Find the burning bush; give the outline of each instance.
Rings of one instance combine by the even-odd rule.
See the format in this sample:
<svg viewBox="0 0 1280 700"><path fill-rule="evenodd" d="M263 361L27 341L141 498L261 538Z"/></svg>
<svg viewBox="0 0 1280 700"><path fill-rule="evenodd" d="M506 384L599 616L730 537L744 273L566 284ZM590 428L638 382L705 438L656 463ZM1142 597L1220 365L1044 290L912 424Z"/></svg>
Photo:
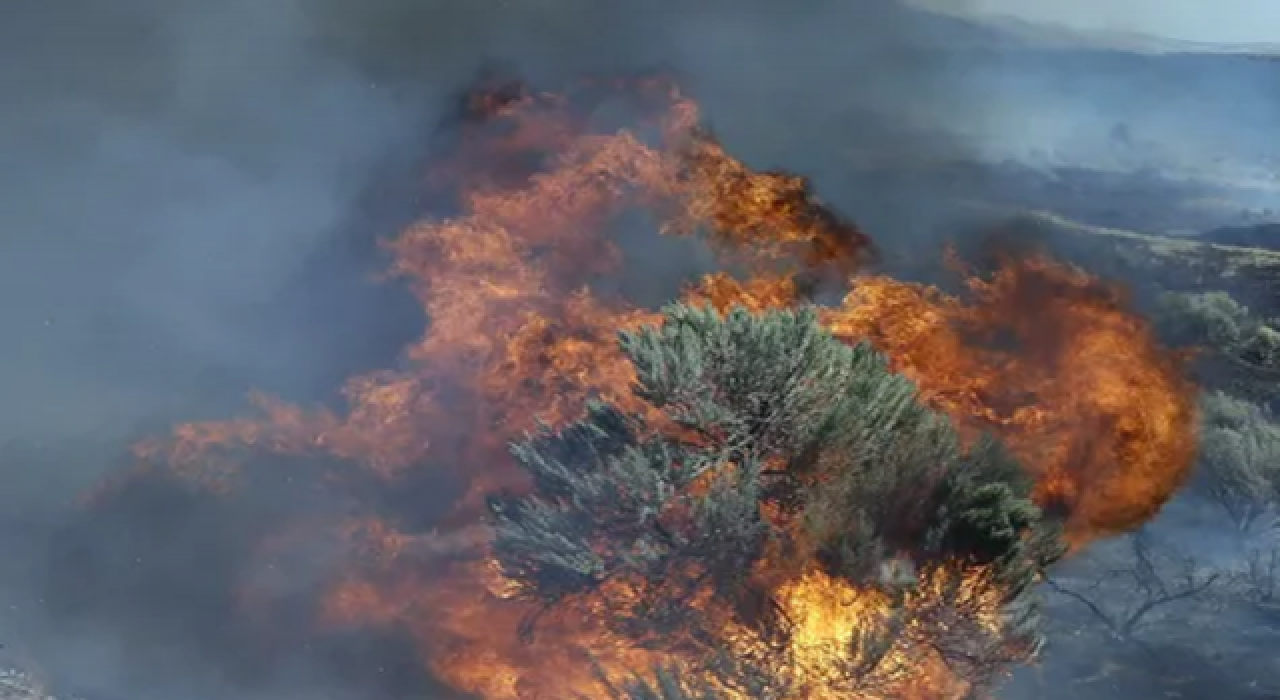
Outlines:
<svg viewBox="0 0 1280 700"><path fill-rule="evenodd" d="M532 476L533 494L490 502L498 525L494 553L508 580L554 615L573 609L600 616L609 631L633 642L684 653L694 666L715 672L714 660L724 654L753 663L755 673L717 676L716 682L748 697L947 697L980 683L1011 661L1027 658L1037 644L1028 590L1036 572L1062 551L1030 497L1031 481L996 442L986 439L966 448L946 417L921 405L913 383L889 371L887 360L868 345L845 346L819 326L813 310L754 315L739 307L723 317L710 310L677 305L667 310L663 324L623 334L624 351L637 370L636 396L663 411L665 429L604 403L591 403L585 419L526 438L514 447L515 457Z"/></svg>
<svg viewBox="0 0 1280 700"><path fill-rule="evenodd" d="M388 243L394 270L420 299L430 323L398 369L355 377L345 386L346 409L308 409L260 396L261 417L180 426L171 437L139 446L143 461L166 465L233 502L256 484L241 468L247 451L301 457L287 483L332 496L341 506L284 520L259 535L244 558L275 576L242 572L236 598L246 620L272 620L281 561L320 542L333 557L310 609L317 633L391 627L413 639L425 670L461 694L493 700L535 700L653 693L791 698L948 698L962 696L1036 649L1035 612L1028 590L1038 568L1062 554L1059 525L1075 545L1150 519L1184 481L1194 452L1195 396L1176 356L1161 347L1112 286L1043 257L1010 258L990 276L969 276L967 297L866 273L871 239L823 205L800 176L751 170L700 128L696 105L665 79L630 81L591 81L563 95L540 94L519 83L488 84L467 98L452 131L456 145L427 179L455 198L455 216L423 220ZM621 217L640 211L664 234L703 241L721 266L685 291L689 303L658 313L598 288L601 277L655 272L632 269L610 232ZM624 129L591 118L595 106L622 97L635 119ZM813 307L810 291L835 279L853 289L840 307ZM458 489L447 508L424 515L424 490L439 498L440 483ZM657 685L636 685L629 674L664 668Z"/></svg>

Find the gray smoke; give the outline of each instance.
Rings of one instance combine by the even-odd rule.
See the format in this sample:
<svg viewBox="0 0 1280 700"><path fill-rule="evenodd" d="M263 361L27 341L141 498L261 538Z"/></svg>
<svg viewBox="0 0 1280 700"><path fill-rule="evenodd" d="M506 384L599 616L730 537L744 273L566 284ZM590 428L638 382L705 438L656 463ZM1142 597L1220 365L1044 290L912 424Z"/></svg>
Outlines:
<svg viewBox="0 0 1280 700"><path fill-rule="evenodd" d="M919 60L896 79L883 52L914 37L891 5L823 2L802 13L778 3L600 3L583 0L504 2L281 0L128 0L112 3L53 0L9 9L0 28L0 156L6 180L0 191L0 287L6 300L0 314L10 342L0 370L6 547L11 554L1 588L14 653L31 652L63 683L96 697L364 696L425 688L402 643L363 639L312 651L286 631L277 647L300 646L296 654L234 649L245 633L229 615L242 570L252 534L282 515L334 505L303 500L284 484L236 507L193 500L163 482L145 486L80 516L64 506L113 467L131 437L175 421L240 413L244 391L258 386L298 400L331 399L341 377L361 368L391 365L404 341L421 330L422 318L402 291L365 284L381 265L372 241L394 234L412 212L413 167L448 101L493 59L550 85L564 78L667 66L688 76L729 145L766 166L800 167L786 138L836 123L840 114L889 96L929 93L932 65ZM294 566L283 579L303 598L311 581L309 566ZM52 541L44 534L47 521L62 522Z"/></svg>
<svg viewBox="0 0 1280 700"><path fill-rule="evenodd" d="M12 8L0 26L1 159L6 180L0 192L0 289L7 300L0 317L11 338L1 371L0 441L113 440L176 415L218 415L232 410L251 386L297 395L331 390L343 336L367 335L385 311L353 308L320 293L376 271L376 259L340 264L345 237L393 235L401 219L363 220L370 186L386 187L387 163L403 162L428 136L445 101L491 59L503 60L531 78L552 81L585 72L601 74L664 65L679 69L700 90L710 117L732 149L764 167L820 166L825 144L794 147L813 133L836 137L841 118L863 109L897 110L907 97L933 95L946 87L927 58L896 67L886 50L908 41L926 42L886 3L818 3L805 13L774 3L634 3L604 4L579 0L449 2L398 0L234 0L222 3L146 0L103 3L58 0ZM333 267L331 281L297 292L318 257ZM364 362L390 362L382 347ZM420 323L400 309L395 324Z"/></svg>
<svg viewBox="0 0 1280 700"><path fill-rule="evenodd" d="M458 89L495 58L537 82L666 66L686 79L726 146L755 166L811 173L821 192L890 244L946 216L918 186L850 175L846 164L867 154L948 160L1020 158L1047 143L1066 153L1103 138L1118 119L1141 119L1163 76L1108 77L1111 63L1048 58L1024 71L983 32L961 22L907 12L889 0L788 2L535 0L118 0L46 0L9 8L0 24L0 231L0 323L9 339L0 369L0 464L7 486L0 500L14 557L5 575L6 624L57 657L56 669L109 696L210 698L387 692L396 654L360 644L321 674L312 659L230 678L217 658L232 635L216 625L247 524L270 518L277 499L244 514L182 501L163 489L101 516L117 530L78 522L58 556L57 581L34 571L44 551L38 528L110 467L130 437L174 421L239 413L245 390L257 386L301 400L330 400L340 378L358 369L392 365L399 347L423 327L419 312L401 290L366 283L382 266L373 244L413 216L414 169L432 129ZM80 613L46 614L46 595L78 575L68 550L105 583L70 588L114 606L106 621L61 634L51 622ZM1259 87L1246 79L1217 93L1261 102ZM1169 117L1170 133L1205 135L1219 122L1186 124ZM1194 99L1175 89L1160 111L1177 112ZM1231 132L1245 149L1259 143L1250 133ZM164 690L151 687L161 675L174 681ZM181 502L157 514L156 503Z"/></svg>

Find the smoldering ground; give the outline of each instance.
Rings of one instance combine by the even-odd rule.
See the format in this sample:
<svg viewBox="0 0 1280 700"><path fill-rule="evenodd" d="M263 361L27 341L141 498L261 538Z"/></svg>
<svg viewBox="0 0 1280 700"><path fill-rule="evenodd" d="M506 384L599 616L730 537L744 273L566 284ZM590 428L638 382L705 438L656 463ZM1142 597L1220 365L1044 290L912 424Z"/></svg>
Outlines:
<svg viewBox="0 0 1280 700"><path fill-rule="evenodd" d="M0 196L0 287L9 342L1 372L0 437L12 446L4 457L8 634L68 686L107 697L339 696L421 689L425 681L394 640L344 640L320 650L287 633L260 648L243 644L250 629L230 617L230 593L247 574L243 546L257 531L296 513L342 508L341 494L300 497L283 476L247 503L195 502L163 479L105 505L85 509L68 503L115 467L129 438L172 422L238 413L245 390L255 386L299 400L330 400L341 379L360 369L388 366L425 321L403 289L369 281L383 265L375 243L423 212L416 181L434 127L458 90L494 60L551 85L561 78L666 66L687 80L726 145L754 165L812 172L823 192L887 239L930 219L930 193L881 183L872 193L846 192L839 164L844 144L887 143L876 131L885 119L924 120L940 112L966 129L940 129L901 147L959 156L981 155L986 144L965 134L1009 131L1010 115L985 101L980 80L927 47L968 38L964 24L924 19L886 2L742 3L460 2L395 0L125 1L112 4L56 0L10 9L0 27L0 150L7 180ZM333 553L322 551L291 569L287 583L302 601ZM645 253L639 272L663 269L684 255Z"/></svg>

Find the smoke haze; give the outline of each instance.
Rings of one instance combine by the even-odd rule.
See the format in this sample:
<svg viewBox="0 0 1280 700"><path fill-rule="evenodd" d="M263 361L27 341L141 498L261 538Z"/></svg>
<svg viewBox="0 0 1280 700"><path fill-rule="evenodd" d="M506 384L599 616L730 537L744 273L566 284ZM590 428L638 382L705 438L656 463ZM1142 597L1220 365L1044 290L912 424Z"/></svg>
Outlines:
<svg viewBox="0 0 1280 700"><path fill-rule="evenodd" d="M232 410L250 387L322 399L353 367L383 365L421 321L398 293L364 283L381 265L372 253L372 239L393 234L413 212L404 202L415 185L410 171L445 103L483 66L498 59L536 80L668 65L688 75L725 142L765 166L800 167L822 146L793 151L797 135L823 130L859 104L891 110L905 96L938 94L935 66L921 59L899 69L879 59L885 46L927 40L884 3L821 3L805 14L771 3L710 3L688 11L684 2L606 5L580 0L545 0L530 3L301 0L238 0L212 5L192 1L130 0L109 4L60 0L12 9L0 29L0 89L6 108L0 118L0 144L7 179L0 194L5 236L0 241L1 318L11 337L0 380L9 401L0 410L0 440L47 444L68 440L115 442L147 425Z"/></svg>
<svg viewBox="0 0 1280 700"><path fill-rule="evenodd" d="M459 88L495 59L538 81L667 65L687 80L727 148L758 168L783 167L814 175L820 190L888 242L930 216L928 194L905 187L850 192L840 166L848 148L884 147L898 134L877 131L887 119L931 135L900 147L946 157L1020 158L1034 150L1070 153L1101 142L1117 120L1144 120L1187 143L1219 148L1215 128L1233 118L1212 106L1229 96L1258 122L1230 132L1242 153L1256 147L1280 118L1276 102L1250 76L1215 86L1211 95L1175 90L1150 110L1164 76L1106 77L1108 63L1051 61L1029 72L1012 71L998 51L961 64L917 49L962 39L960 26L907 13L887 2L819 0L800 10L788 3L378 0L119 0L47 0L9 9L0 29L0 162L5 165L0 193L0 323L10 338L0 366L0 444L6 491L0 506L33 521L64 516L61 506L114 466L128 438L170 422L237 413L248 388L261 388L300 400L330 400L341 379L359 369L392 365L405 341L421 332L423 318L402 290L370 280L383 267L374 244L415 216L414 173L433 128ZM8 624L60 654L59 666L99 692L129 697L317 696L338 697L343 690L309 661L252 677L251 689L212 662L218 639L154 652L193 629L211 630L237 562L231 560L249 522L279 514L230 512L180 501L158 514L153 505L175 497L160 487L132 509L110 514L132 541L93 540L94 527L75 526L50 579L12 563ZM137 635L103 623L89 634L76 627L74 646L45 619L45 595L56 588L62 598L94 595L116 607L110 625L137 624ZM396 687L394 657L362 646L339 664L354 697L369 687ZM109 585L144 591L126 596L65 587L77 569L70 550ZM185 682L168 689L146 690L158 674L137 672L138 664L162 666ZM40 548L15 524L14 543L32 563ZM161 591L180 591L161 608L147 607ZM1182 108L1194 102L1206 118L1195 122ZM1069 95L1059 90L1064 74L1076 80ZM49 617L83 614L72 605ZM130 559L145 548L155 560ZM145 654L130 651L145 636Z"/></svg>
<svg viewBox="0 0 1280 700"><path fill-rule="evenodd" d="M1050 0L922 0L922 3L938 9L1009 15L1034 21L1060 23L1079 29L1135 32L1190 41L1220 43L1280 43L1280 7L1268 0L1230 0L1223 2L1208 0L1079 0L1067 3Z"/></svg>
<svg viewBox="0 0 1280 700"><path fill-rule="evenodd" d="M5 628L61 682L96 697L327 697L425 687L376 640L355 640L339 649L283 653L229 648L243 631L227 618L250 531L288 512L332 508L326 500L302 501L283 484L243 511L192 501L162 482L78 517L64 505L116 466L129 438L176 421L238 413L246 390L255 386L299 400L330 400L341 379L356 370L393 364L404 341L420 332L423 320L403 290L368 283L382 265L373 241L395 233L414 214L415 167L435 123L458 89L493 59L537 80L670 65L708 92L707 108L735 148L777 128L784 113L827 118L862 91L837 89L853 67L841 59L852 30L891 44L910 35L889 10L874 28L844 3L827 3L801 16L786 8L720 3L690 13L684 3L607 5L593 2L469 2L235 0L213 4L182 0L128 0L112 4L59 0L11 9L0 29L0 146L7 178L1 191L0 287L6 300L0 318L11 339L0 374L6 402L0 408L9 564L4 567ZM330 553L315 552L316 561L290 569L284 594L306 592L309 567L322 567ZM916 65L911 88L877 78L877 95L924 89L930 66ZM44 522L67 520L47 551ZM788 107L816 96L833 101L812 111ZM286 634L275 648L304 644Z"/></svg>

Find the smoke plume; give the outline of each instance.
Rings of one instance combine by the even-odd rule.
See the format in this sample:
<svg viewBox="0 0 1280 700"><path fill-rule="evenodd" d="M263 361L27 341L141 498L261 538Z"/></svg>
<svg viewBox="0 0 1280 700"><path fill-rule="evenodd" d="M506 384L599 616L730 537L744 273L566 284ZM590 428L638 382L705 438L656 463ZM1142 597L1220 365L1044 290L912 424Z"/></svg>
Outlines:
<svg viewBox="0 0 1280 700"><path fill-rule="evenodd" d="M283 611L261 630L227 613L238 604L255 533L341 512L351 495L317 489L300 497L282 457L263 469L277 476L247 500L192 499L182 486L160 477L119 497L67 507L113 468L131 438L171 423L238 414L247 389L262 389L301 401L331 402L341 379L371 368L396 366L401 349L429 323L405 289L373 279L389 265L375 244L438 205L418 195L437 129L456 108L459 90L487 70L510 68L537 83L663 67L682 76L723 146L751 165L813 174L819 193L880 231L888 245L946 217L925 192L882 183L875 189L849 190L841 159L870 146L947 158L990 155L984 136L1000 130L1011 116L985 101L983 80L926 49L968 40L964 25L912 13L889 1L815 2L801 12L783 2L601 3L582 0L515 2L233 0L219 4L133 0L106 5L66 0L13 9L0 27L1 149L9 166L0 204L6 234L0 244L0 289L11 301L0 314L12 341L0 377L7 401L0 410L6 513L16 514L11 547L23 565L4 581L10 630L53 676L94 697L349 697L420 692L430 684L395 637L360 635L313 648ZM305 596L341 550L320 541L277 561L279 580L255 569L254 587L279 600ZM645 298L702 270L701 252L624 243ZM463 485L430 481L398 497L420 499L426 528ZM630 106L601 104L590 119L631 118ZM929 136L907 141L885 122L919 126Z"/></svg>

